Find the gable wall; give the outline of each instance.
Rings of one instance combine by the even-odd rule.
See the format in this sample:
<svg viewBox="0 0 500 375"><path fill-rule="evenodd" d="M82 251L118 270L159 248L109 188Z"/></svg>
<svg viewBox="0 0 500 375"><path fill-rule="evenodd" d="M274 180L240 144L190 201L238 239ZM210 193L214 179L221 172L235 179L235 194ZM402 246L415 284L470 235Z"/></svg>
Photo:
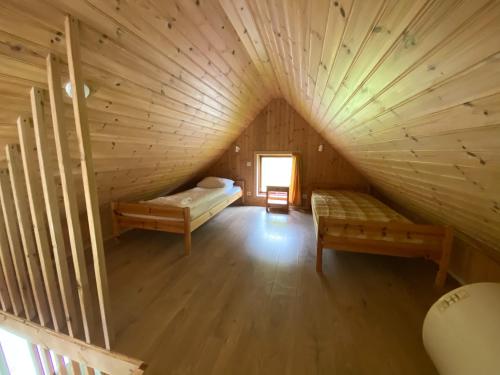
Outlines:
<svg viewBox="0 0 500 375"><path fill-rule="evenodd" d="M320 185L332 187L362 187L368 184L366 180L322 137L283 99L274 99L257 116L215 164L208 170L206 174L237 179L245 180L246 189L251 195L246 197L246 204L264 205L264 197L256 197L256 179L255 152L279 151L284 152L296 152L300 154L302 159L302 194L309 194L312 185ZM318 145L323 145L323 152L318 151ZM240 151L235 153L235 146L240 146ZM308 200L303 198L303 205L308 205ZM246 163L251 163L250 167Z"/></svg>

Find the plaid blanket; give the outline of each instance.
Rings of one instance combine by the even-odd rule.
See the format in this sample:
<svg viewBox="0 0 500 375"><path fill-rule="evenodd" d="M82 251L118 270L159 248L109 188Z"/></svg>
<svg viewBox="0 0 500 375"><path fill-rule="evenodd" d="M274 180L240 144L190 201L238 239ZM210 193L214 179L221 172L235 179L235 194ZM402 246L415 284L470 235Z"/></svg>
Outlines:
<svg viewBox="0 0 500 375"><path fill-rule="evenodd" d="M327 216L338 219L357 220L378 221L387 222L391 221L410 222L410 221L369 194L351 191L333 190L315 190L312 194L311 203L316 224L319 216Z"/></svg>

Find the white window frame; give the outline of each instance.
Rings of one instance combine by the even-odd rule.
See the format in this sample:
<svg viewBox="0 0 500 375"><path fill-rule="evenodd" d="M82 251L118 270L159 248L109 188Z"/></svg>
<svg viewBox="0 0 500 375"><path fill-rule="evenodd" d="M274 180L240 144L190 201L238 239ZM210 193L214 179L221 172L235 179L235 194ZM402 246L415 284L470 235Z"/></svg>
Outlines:
<svg viewBox="0 0 500 375"><path fill-rule="evenodd" d="M267 192L260 192L260 180L261 172L260 174L261 168L260 164L261 162L261 157L265 156L276 157L291 157L293 156L292 152L286 151L258 151L254 153L255 177L256 186L255 187L256 196L261 197L265 197Z"/></svg>

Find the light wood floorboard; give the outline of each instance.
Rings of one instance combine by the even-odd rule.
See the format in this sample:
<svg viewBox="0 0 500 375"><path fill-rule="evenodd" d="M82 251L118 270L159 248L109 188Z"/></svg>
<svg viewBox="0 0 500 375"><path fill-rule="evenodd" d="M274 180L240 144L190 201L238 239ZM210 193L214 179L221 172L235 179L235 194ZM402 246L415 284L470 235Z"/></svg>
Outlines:
<svg viewBox="0 0 500 375"><path fill-rule="evenodd" d="M421 327L426 311L439 295L432 287L436 266L423 260L394 258L379 256L325 251L323 278L315 272L315 245L312 218L310 214L294 211L289 214L266 214L263 207L229 207L193 233L193 250L190 257L183 257L183 236L148 231L131 231L122 236L120 243L109 250L107 259L114 321L116 325L116 350L140 358L149 364L148 374L419 374L437 374L422 345ZM451 280L446 289L457 285Z"/></svg>

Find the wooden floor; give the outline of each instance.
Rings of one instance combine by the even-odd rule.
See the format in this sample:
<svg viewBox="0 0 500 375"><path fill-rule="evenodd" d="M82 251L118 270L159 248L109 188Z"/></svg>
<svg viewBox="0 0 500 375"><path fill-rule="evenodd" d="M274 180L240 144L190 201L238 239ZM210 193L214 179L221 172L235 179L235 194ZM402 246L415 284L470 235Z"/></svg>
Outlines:
<svg viewBox="0 0 500 375"><path fill-rule="evenodd" d="M315 272L315 240L311 215L294 211L289 214L266 214L262 207L230 207L193 233L193 254L189 257L182 257L183 236L147 231L133 231L123 235L120 243L107 253L113 313L117 339L116 350L145 360L149 365L148 374L382 374L437 374L425 352L421 340L421 325L427 309L438 296L432 286L437 266L424 260L406 259L325 251L323 278ZM456 286L452 281L448 288Z"/></svg>

